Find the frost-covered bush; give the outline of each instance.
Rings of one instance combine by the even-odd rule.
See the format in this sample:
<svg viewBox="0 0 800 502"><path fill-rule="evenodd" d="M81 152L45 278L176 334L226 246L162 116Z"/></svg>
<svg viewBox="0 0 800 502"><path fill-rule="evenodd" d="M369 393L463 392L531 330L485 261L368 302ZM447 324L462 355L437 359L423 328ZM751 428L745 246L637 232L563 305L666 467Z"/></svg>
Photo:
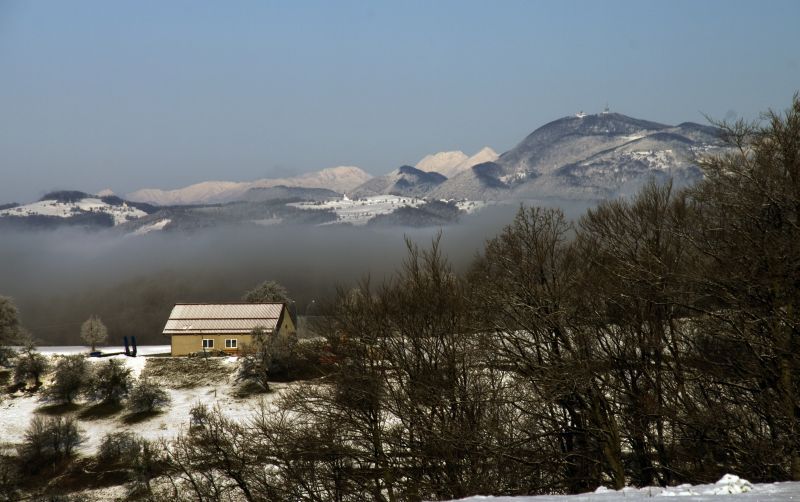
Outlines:
<svg viewBox="0 0 800 502"><path fill-rule="evenodd" d="M238 372L236 378L245 388L252 387L261 392L270 392L269 382L276 378L285 378L292 367L294 362L297 339L296 335L283 335L272 332L267 332L260 328L252 330L252 342L241 349Z"/></svg>
<svg viewBox="0 0 800 502"><path fill-rule="evenodd" d="M20 482L21 475L20 470L15 458L9 455L0 455L0 502L2 502L20 499L18 489Z"/></svg>
<svg viewBox="0 0 800 502"><path fill-rule="evenodd" d="M131 370L124 365L120 360L114 359L110 359L107 364L101 364L93 371L87 391L87 395L90 400L97 401L108 404L118 404L123 398L127 396L131 388L132 379L131 374Z"/></svg>
<svg viewBox="0 0 800 502"><path fill-rule="evenodd" d="M34 416L24 436L24 441L18 449L19 457L24 464L36 468L47 462L69 457L73 455L75 448L84 442L84 438L78 428L75 420L71 417L52 417L44 418L40 416Z"/></svg>
<svg viewBox="0 0 800 502"><path fill-rule="evenodd" d="M108 338L108 330L99 317L93 315L82 324L81 331L81 338L86 344L91 346L91 351L95 352L96 345L101 344L106 342Z"/></svg>
<svg viewBox="0 0 800 502"><path fill-rule="evenodd" d="M52 401L71 403L76 399L89 383L90 375L87 362L84 356L78 354L60 357L55 365L52 382L45 392L45 398Z"/></svg>
<svg viewBox="0 0 800 502"><path fill-rule="evenodd" d="M17 356L14 366L14 382L17 384L25 384L32 379L37 387L41 384L41 377L49 370L49 364L47 358L41 354L37 352L33 346L28 346L22 353Z"/></svg>
<svg viewBox="0 0 800 502"><path fill-rule="evenodd" d="M167 392L161 388L158 384L142 377L130 392L128 399L128 408L133 412L151 412L169 405L171 400Z"/></svg>
<svg viewBox="0 0 800 502"><path fill-rule="evenodd" d="M106 465L121 463L127 464L133 460L142 450L142 439L134 433L125 431L121 432L115 432L106 434L103 438L98 449L97 458L98 463Z"/></svg>
<svg viewBox="0 0 800 502"><path fill-rule="evenodd" d="M111 467L115 469L126 469L130 472L132 481L131 494L146 494L151 493L150 482L159 472L163 463L163 449L159 443L150 441L130 432L107 433L102 439L96 458L97 464L106 468Z"/></svg>

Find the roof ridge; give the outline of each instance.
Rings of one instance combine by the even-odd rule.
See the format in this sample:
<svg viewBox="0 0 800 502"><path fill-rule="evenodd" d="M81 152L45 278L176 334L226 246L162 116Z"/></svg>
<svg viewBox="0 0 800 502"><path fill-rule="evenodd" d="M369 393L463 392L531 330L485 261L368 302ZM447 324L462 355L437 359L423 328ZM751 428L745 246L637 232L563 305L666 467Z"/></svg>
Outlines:
<svg viewBox="0 0 800 502"><path fill-rule="evenodd" d="M182 302L178 302L174 304L177 305L239 305L286 305L286 302L260 302L256 303L250 302L200 302L192 303Z"/></svg>

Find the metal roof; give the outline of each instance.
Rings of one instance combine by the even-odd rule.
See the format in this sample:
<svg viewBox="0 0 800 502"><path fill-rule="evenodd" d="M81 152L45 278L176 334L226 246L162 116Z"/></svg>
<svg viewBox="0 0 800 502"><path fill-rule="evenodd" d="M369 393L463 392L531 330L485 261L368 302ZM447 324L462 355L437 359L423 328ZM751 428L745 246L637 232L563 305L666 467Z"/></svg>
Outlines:
<svg viewBox="0 0 800 502"><path fill-rule="evenodd" d="M211 334L248 333L259 326L267 331L276 329L282 312L285 307L283 303L261 303L257 304L243 303L232 303L230 304L176 304L173 309L163 331L164 335L181 334Z"/></svg>

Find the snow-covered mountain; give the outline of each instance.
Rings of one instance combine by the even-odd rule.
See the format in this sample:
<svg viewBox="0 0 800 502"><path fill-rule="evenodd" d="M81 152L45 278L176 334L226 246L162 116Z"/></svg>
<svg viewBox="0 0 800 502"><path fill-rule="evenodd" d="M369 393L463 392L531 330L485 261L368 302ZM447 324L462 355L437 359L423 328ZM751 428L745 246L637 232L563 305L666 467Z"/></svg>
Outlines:
<svg viewBox="0 0 800 502"><path fill-rule="evenodd" d="M214 203L233 201L238 199L251 189L258 188L267 188L281 186L303 188L322 188L341 193L347 192L369 180L371 176L360 168L352 166L339 166L288 178L264 179L248 182L208 181L173 190L151 189L144 189L136 191L127 195L128 200L144 202L160 205L180 205Z"/></svg>
<svg viewBox="0 0 800 502"><path fill-rule="evenodd" d="M469 157L461 151L446 151L428 155L421 159L416 165L418 169L428 172L436 172L450 178L461 172L466 170L475 165L496 160L499 156L493 149L487 146L483 148L471 157Z"/></svg>
<svg viewBox="0 0 800 502"><path fill-rule="evenodd" d="M404 165L386 175L373 178L352 190L353 197L362 197L378 195L393 195L417 197L424 196L436 187L446 181L446 177L436 172L426 172L411 166Z"/></svg>
<svg viewBox="0 0 800 502"><path fill-rule="evenodd" d="M0 222L15 224L13 223L37 226L59 226L63 224L74 224L92 226L116 226L145 217L155 209L146 204L130 203L112 195L108 196L92 195L76 191L61 191L48 194L38 201L22 205L13 205L0 211Z"/></svg>
<svg viewBox="0 0 800 502"><path fill-rule="evenodd" d="M0 206L0 223L38 227L63 225L118 226L120 231L140 233L158 230L191 230L227 224L324 224L343 221L335 210L318 211L299 206L286 205L287 199L320 202L337 201L344 193L352 199L393 195L412 199L472 201L504 201L524 199L559 199L592 201L633 193L648 179L672 179L679 185L691 184L702 176L696 165L701 155L719 153L725 148L717 129L688 122L674 126L638 119L615 113L602 113L593 115L580 114L555 120L535 130L513 148L499 156L488 146L471 156L459 151L441 152L423 157L415 167L404 165L383 176L373 177L357 167L337 167L284 179L265 179L247 182L209 181L174 190L146 189L129 194L127 202L115 196L88 195L81 192L60 192L33 204ZM144 203L151 203L166 207L155 208ZM366 198L355 205L366 205Z"/></svg>
<svg viewBox="0 0 800 502"><path fill-rule="evenodd" d="M701 177L696 165L699 154L718 152L723 145L715 128L689 123L672 126L641 120L614 113L565 117L549 123L537 129L515 147L494 160L473 166L449 179L427 195L436 198L461 198L482 200L526 198L601 199L632 192L650 177L661 179L673 178L680 184L692 183Z"/></svg>

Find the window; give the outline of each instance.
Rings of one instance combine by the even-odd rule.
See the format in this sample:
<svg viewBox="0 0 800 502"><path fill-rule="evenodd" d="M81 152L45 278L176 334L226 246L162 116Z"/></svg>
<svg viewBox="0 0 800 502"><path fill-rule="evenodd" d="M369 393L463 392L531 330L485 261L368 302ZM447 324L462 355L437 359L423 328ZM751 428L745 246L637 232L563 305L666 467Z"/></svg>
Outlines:
<svg viewBox="0 0 800 502"><path fill-rule="evenodd" d="M202 342L202 347L205 349L214 347L214 340L212 339L203 339Z"/></svg>
<svg viewBox="0 0 800 502"><path fill-rule="evenodd" d="M228 348L237 348L237 339L226 339L225 342L225 347Z"/></svg>

